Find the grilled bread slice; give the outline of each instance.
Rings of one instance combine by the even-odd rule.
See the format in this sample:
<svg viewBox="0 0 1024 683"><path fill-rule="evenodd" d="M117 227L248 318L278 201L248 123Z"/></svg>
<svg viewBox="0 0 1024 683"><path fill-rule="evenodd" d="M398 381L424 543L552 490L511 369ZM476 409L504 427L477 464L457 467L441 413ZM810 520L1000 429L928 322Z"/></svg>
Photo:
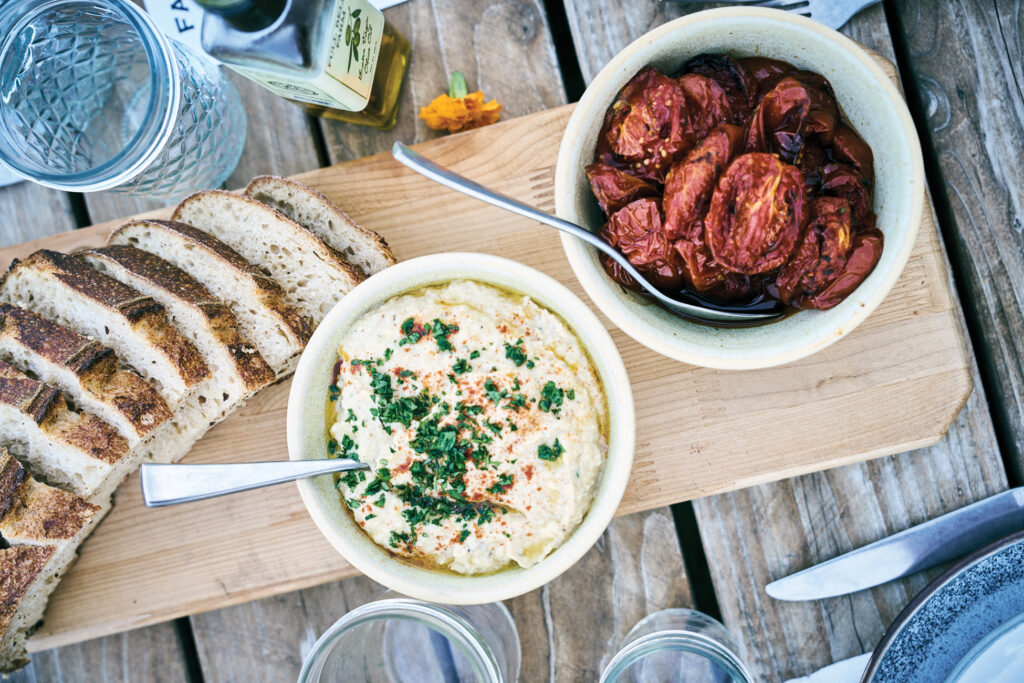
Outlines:
<svg viewBox="0 0 1024 683"><path fill-rule="evenodd" d="M80 496L94 500L106 500L119 483L135 468L137 461L126 440L110 425L94 415L70 411L59 389L29 377L0 360L0 444L23 456L41 478L56 485L61 485Z"/></svg>
<svg viewBox="0 0 1024 683"><path fill-rule="evenodd" d="M210 234L186 224L169 221L136 219L124 224L111 237L109 243L113 245L131 245L158 255L195 277L215 296L228 304L235 315L243 337L251 342L280 377L290 374L311 335L310 325L299 312L285 302L283 291L276 281L266 275L228 246Z"/></svg>
<svg viewBox="0 0 1024 683"><path fill-rule="evenodd" d="M199 349L213 374L213 397L227 406L240 403L274 380L276 375L257 350L240 335L235 317L228 305L215 298L200 282L174 265L152 253L128 245L113 245L101 248L87 248L77 253L99 270L153 298L164 306L172 323Z"/></svg>
<svg viewBox="0 0 1024 683"><path fill-rule="evenodd" d="M25 640L40 622L49 596L60 578L75 559L78 546L110 507L92 504L72 493L37 482L5 449L0 449L0 536L7 547L0 551L0 671L9 672L28 663Z"/></svg>
<svg viewBox="0 0 1024 683"><path fill-rule="evenodd" d="M355 223L345 212L319 192L312 188L292 180L275 176L264 175L254 178L245 189L245 194L281 212L317 235L338 252L349 263L357 268L367 278L397 262L384 239L378 234Z"/></svg>
<svg viewBox="0 0 1024 683"><path fill-rule="evenodd" d="M59 388L74 405L93 413L112 425L134 446L151 434L170 417L171 411L156 389L134 372L118 369L116 356L110 348L30 311L8 304L0 304L0 358Z"/></svg>
<svg viewBox="0 0 1024 683"><path fill-rule="evenodd" d="M211 233L276 280L284 288L286 302L305 314L316 326L336 303L362 279L360 274L320 238L283 214L254 199L230 192L212 190L195 193L184 200L175 209L173 220L184 222Z"/></svg>
<svg viewBox="0 0 1024 683"><path fill-rule="evenodd" d="M157 386L172 409L201 387L210 376L210 371L196 347L167 321L164 308L151 298L96 270L80 258L46 250L39 250L22 261L15 260L0 285L0 299L37 312L70 328L93 337L114 349L122 360Z"/></svg>

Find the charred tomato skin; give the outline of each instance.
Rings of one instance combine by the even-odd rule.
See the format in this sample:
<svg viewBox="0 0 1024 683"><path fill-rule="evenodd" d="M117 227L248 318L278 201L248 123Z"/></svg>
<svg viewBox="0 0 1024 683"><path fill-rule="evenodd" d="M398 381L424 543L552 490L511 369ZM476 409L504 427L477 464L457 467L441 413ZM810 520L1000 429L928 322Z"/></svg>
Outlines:
<svg viewBox="0 0 1024 683"><path fill-rule="evenodd" d="M730 122L736 118L732 112L732 108L724 90L713 80L704 76L693 74L688 74L679 78L678 82L684 95L683 116L685 128L695 141L701 140L714 128L723 123Z"/></svg>
<svg viewBox="0 0 1024 683"><path fill-rule="evenodd" d="M632 175L660 182L668 168L680 154L685 153L696 142L683 121L684 96L678 82L650 66L635 75L623 88L606 116L602 137L606 144L599 146L599 151L605 148L615 156Z"/></svg>
<svg viewBox="0 0 1024 683"><path fill-rule="evenodd" d="M677 291L684 285L684 267L679 255L665 235L660 203L654 198L641 198L629 204L610 216L599 236L618 250L656 287L669 291Z"/></svg>
<svg viewBox="0 0 1024 683"><path fill-rule="evenodd" d="M659 193L656 186L645 180L629 174L620 168L601 162L588 165L585 170L594 196L603 212L607 215L614 213L636 199L643 197L655 196Z"/></svg>
<svg viewBox="0 0 1024 683"><path fill-rule="evenodd" d="M683 67L680 74L694 74L710 78L722 88L728 99L734 118L728 122L741 125L755 106L758 98L758 86L756 81L740 62L724 54L701 54L689 60Z"/></svg>
<svg viewBox="0 0 1024 683"><path fill-rule="evenodd" d="M837 162L832 162L824 165L821 169L821 179L820 192L824 195L843 198L849 202L853 213L854 222L862 223L871 209L872 195L872 189L871 185L858 170L851 165Z"/></svg>
<svg viewBox="0 0 1024 683"><path fill-rule="evenodd" d="M806 199L803 177L797 169L771 154L748 153L734 159L718 181L705 221L706 238L712 254L718 262L731 271L747 275L766 273L783 265L792 254L800 237L805 223Z"/></svg>
<svg viewBox="0 0 1024 683"><path fill-rule="evenodd" d="M811 218L795 254L780 270L776 282L780 301L801 308L827 309L835 306L848 296L872 271L880 256L884 240L881 233L873 228L854 233L852 208L846 199L831 197L819 197L808 205Z"/></svg>

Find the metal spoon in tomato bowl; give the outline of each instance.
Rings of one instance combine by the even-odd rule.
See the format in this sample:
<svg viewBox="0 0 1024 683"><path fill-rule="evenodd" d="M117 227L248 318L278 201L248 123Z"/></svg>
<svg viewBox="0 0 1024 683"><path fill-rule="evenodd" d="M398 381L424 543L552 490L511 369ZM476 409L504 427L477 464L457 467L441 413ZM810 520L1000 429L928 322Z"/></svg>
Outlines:
<svg viewBox="0 0 1024 683"><path fill-rule="evenodd" d="M392 154L397 161L420 174L442 185L477 199L557 229L586 242L613 260L640 285L657 304L671 313L685 319L721 326L735 327L762 324L782 317L785 309L781 303L772 302L762 310L733 311L716 308L713 303L702 301L688 293L680 293L674 298L661 291L646 279L617 249L586 229L494 191L437 164L427 159L399 141L393 145Z"/></svg>

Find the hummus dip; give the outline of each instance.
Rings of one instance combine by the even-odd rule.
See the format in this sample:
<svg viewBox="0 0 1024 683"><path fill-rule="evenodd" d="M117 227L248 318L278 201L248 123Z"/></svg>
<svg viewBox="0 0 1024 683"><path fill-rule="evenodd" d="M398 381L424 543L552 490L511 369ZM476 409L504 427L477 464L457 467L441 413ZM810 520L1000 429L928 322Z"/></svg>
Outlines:
<svg viewBox="0 0 1024 683"><path fill-rule="evenodd" d="M563 321L528 298L472 281L455 281L395 297L361 317L349 330L340 345L336 379L328 397L329 450L333 456L357 458L371 468L339 475L337 489L359 525L377 544L420 564L467 574L490 572L512 565L531 567L557 548L580 523L588 509L606 454L606 403L600 382L578 339Z"/></svg>

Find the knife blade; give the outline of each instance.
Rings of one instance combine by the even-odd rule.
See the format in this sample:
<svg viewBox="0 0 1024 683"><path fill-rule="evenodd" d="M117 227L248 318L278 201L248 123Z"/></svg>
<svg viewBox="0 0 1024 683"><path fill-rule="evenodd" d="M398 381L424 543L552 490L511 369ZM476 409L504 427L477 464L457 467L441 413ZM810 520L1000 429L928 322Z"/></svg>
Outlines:
<svg viewBox="0 0 1024 683"><path fill-rule="evenodd" d="M1018 487L968 505L860 548L770 583L764 589L775 599L791 601L822 599L864 590L959 557L1007 535L1024 528L1024 487Z"/></svg>

